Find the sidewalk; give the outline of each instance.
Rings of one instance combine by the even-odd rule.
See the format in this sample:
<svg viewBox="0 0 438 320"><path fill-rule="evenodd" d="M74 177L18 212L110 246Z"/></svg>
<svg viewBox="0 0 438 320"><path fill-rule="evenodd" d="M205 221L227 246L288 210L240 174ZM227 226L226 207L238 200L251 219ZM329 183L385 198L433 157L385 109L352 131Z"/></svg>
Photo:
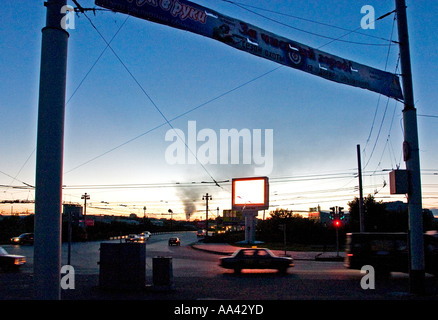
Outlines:
<svg viewBox="0 0 438 320"><path fill-rule="evenodd" d="M345 252L339 252L338 258L336 252L300 251L286 251L286 256L290 256L295 260L305 260L332 261L342 261L345 256ZM245 247L236 246L225 243L202 243L198 242L190 246L194 249L220 255L230 255L237 250ZM280 256L285 256L285 250L271 250L275 255ZM263 247L262 244L257 247Z"/></svg>

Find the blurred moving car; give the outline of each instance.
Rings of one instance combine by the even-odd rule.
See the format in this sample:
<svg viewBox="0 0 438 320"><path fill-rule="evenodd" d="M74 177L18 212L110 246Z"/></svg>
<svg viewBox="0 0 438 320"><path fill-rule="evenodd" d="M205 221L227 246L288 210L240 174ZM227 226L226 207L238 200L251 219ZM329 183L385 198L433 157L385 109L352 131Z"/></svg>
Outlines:
<svg viewBox="0 0 438 320"><path fill-rule="evenodd" d="M169 237L168 244L170 246L175 245L180 246L181 243L179 238L177 237L171 237L170 239Z"/></svg>
<svg viewBox="0 0 438 320"><path fill-rule="evenodd" d="M125 242L138 242L139 240L139 236L135 234L129 234L125 240Z"/></svg>
<svg viewBox="0 0 438 320"><path fill-rule="evenodd" d="M286 273L288 268L294 266L292 258L288 257L279 257L274 255L269 249L263 248L248 248L246 249L240 249L236 251L229 257L221 257L219 260L219 266L228 269L234 269L235 273L240 273L242 269L276 269L282 273Z"/></svg>
<svg viewBox="0 0 438 320"><path fill-rule="evenodd" d="M346 233L346 257L344 263L345 267L351 269L360 269L365 265L372 265L380 275L388 276L392 272L400 272L409 273L409 242L408 233L402 232L397 232L393 233L385 232L380 233L376 232L366 232L362 233ZM438 233L430 232L424 234L424 249L425 272L438 276Z"/></svg>
<svg viewBox="0 0 438 320"><path fill-rule="evenodd" d="M145 242L149 239L150 235L150 232L146 231L147 232L143 232L138 235L138 242Z"/></svg>
<svg viewBox="0 0 438 320"><path fill-rule="evenodd" d="M25 264L26 260L27 259L23 256L19 255L14 255L10 254L2 247L0 247L0 268L4 270L4 271L17 270L21 265Z"/></svg>
<svg viewBox="0 0 438 320"><path fill-rule="evenodd" d="M198 230L197 233L197 237L204 237L205 235L205 230Z"/></svg>
<svg viewBox="0 0 438 320"><path fill-rule="evenodd" d="M34 233L24 233L16 237L14 237L9 240L14 244L33 244L34 242Z"/></svg>

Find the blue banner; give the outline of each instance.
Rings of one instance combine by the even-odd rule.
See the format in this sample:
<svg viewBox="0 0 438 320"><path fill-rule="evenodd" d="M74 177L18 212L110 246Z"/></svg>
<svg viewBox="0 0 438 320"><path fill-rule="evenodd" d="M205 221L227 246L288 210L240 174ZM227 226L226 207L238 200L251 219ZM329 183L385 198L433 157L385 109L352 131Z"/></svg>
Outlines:
<svg viewBox="0 0 438 320"><path fill-rule="evenodd" d="M245 22L220 14L207 8L185 0L95 0L96 5L118 12L125 13L133 16L191 32L220 41L235 48L272 61L336 82L373 91L395 99L403 100L399 77L394 74L367 66L315 49L305 45L274 34Z"/></svg>

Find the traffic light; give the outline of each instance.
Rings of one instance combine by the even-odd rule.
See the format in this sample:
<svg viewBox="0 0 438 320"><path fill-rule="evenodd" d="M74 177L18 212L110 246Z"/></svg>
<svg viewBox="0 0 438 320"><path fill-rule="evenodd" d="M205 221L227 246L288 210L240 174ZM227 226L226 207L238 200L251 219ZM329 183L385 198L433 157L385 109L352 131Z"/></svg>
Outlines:
<svg viewBox="0 0 438 320"><path fill-rule="evenodd" d="M335 219L333 222L334 227L336 228L340 228L342 224L340 220L339 219Z"/></svg>
<svg viewBox="0 0 438 320"><path fill-rule="evenodd" d="M332 221L335 217L336 215L336 208L334 207L330 207L331 212L329 213L329 217Z"/></svg>
<svg viewBox="0 0 438 320"><path fill-rule="evenodd" d="M343 220L345 216L344 217L344 212L341 210L345 209L342 207L338 207L338 215L339 219Z"/></svg>

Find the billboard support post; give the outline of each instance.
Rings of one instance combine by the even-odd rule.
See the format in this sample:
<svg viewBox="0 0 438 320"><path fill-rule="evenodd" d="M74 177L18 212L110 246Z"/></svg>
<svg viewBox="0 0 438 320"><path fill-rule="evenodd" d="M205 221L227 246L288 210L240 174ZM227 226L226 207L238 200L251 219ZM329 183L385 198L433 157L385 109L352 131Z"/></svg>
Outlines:
<svg viewBox="0 0 438 320"><path fill-rule="evenodd" d="M232 210L242 211L245 221L245 238L244 243L252 244L256 243L255 237L256 219L259 210L264 210L269 208L269 186L268 177L251 177L247 178L232 178Z"/></svg>
<svg viewBox="0 0 438 320"><path fill-rule="evenodd" d="M255 243L255 236L256 218L258 214L258 211L252 210L248 210L250 211L243 212L243 213L245 220L245 243Z"/></svg>

